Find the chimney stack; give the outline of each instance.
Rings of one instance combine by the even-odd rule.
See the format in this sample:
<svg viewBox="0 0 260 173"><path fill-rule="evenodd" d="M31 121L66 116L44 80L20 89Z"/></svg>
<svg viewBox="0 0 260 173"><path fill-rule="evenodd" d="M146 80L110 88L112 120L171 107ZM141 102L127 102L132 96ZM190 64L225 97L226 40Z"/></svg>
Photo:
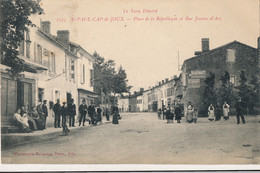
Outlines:
<svg viewBox="0 0 260 173"><path fill-rule="evenodd" d="M165 82L167 83L168 82L168 78L165 78Z"/></svg>
<svg viewBox="0 0 260 173"><path fill-rule="evenodd" d="M43 31L49 34L50 34L50 21L41 21L41 26L40 26Z"/></svg>
<svg viewBox="0 0 260 173"><path fill-rule="evenodd" d="M162 84L164 84L164 80L162 80Z"/></svg>
<svg viewBox="0 0 260 173"><path fill-rule="evenodd" d="M62 42L63 43L67 46L69 43L69 38L70 32L67 30L58 30L57 33L57 37L58 41Z"/></svg>
<svg viewBox="0 0 260 173"><path fill-rule="evenodd" d="M209 51L209 38L202 38L202 51L203 53Z"/></svg>

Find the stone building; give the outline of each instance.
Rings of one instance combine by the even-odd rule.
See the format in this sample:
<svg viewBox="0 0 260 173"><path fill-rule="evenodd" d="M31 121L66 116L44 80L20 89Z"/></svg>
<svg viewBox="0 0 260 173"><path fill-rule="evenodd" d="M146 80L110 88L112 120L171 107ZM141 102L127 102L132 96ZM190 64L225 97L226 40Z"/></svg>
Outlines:
<svg viewBox="0 0 260 173"><path fill-rule="evenodd" d="M257 49L242 43L235 41L229 43L211 50L209 48L209 39L203 37L202 42L202 51L195 51L195 56L188 59L184 61L182 68L182 75L181 73L182 83L184 88L183 93L185 107L190 100L194 106L200 111L198 112L202 111L203 105L203 94L205 90L205 80L211 73L215 73L215 88L219 88L221 84L220 77L227 71L230 75L230 82L235 86L239 86L240 75L241 71L245 72L247 78L250 79L252 75L258 74L258 53Z"/></svg>

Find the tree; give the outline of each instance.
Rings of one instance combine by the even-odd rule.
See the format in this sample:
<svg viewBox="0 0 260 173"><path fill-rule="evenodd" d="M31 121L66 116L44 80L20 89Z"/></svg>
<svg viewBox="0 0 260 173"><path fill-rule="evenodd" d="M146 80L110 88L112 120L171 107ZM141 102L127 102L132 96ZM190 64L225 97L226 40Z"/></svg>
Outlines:
<svg viewBox="0 0 260 173"><path fill-rule="evenodd" d="M222 83L221 86L217 91L218 99L217 99L219 103L223 104L225 100L228 104L230 104L234 102L235 95L234 97L233 89L233 86L231 82L230 81L230 76L229 72L225 71L224 75L221 76L220 79Z"/></svg>
<svg viewBox="0 0 260 173"><path fill-rule="evenodd" d="M247 79L245 75L245 72L243 71L241 71L240 76L240 85L237 87L236 87L239 91L238 90L238 94L242 101L243 102L245 103L246 107L248 107L248 105L250 98L250 94L249 87L247 83Z"/></svg>
<svg viewBox="0 0 260 173"><path fill-rule="evenodd" d="M211 72L210 71L210 76L205 79L205 83L206 85L205 90L203 94L203 107L201 113L202 114L207 117L208 107L212 102L212 104L216 104L216 95L214 90L215 80L215 74Z"/></svg>
<svg viewBox="0 0 260 173"><path fill-rule="evenodd" d="M29 16L33 14L42 14L44 10L40 7L39 2L32 0L2 0L0 8L2 13L1 24L1 34L2 38L1 51L1 63L11 67L11 72L14 76L25 70L25 67L22 59L18 58L19 53L18 49L20 42L24 37L24 31L27 31L29 26L31 27L36 26L29 20Z"/></svg>
<svg viewBox="0 0 260 173"><path fill-rule="evenodd" d="M254 106L258 106L259 102L259 83L258 79L254 74L253 76L252 74L251 79L249 83L250 84L249 91L249 103L248 101L249 113L251 114L255 114Z"/></svg>
<svg viewBox="0 0 260 173"><path fill-rule="evenodd" d="M125 92L129 92L129 91L131 87L127 85L128 80L127 79L127 75L125 71L121 66L116 72L115 68L115 64L114 60L107 60L107 61L96 52L92 55L96 58L94 64L94 91L99 94L99 99L96 100L98 104L102 103L102 100L105 100L105 102L112 102L114 103L115 94L121 94Z"/></svg>

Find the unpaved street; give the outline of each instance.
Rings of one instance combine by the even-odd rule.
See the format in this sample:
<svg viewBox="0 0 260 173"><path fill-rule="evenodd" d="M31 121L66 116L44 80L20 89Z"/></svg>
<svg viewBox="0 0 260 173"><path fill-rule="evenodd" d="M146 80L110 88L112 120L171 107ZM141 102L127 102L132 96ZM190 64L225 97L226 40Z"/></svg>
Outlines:
<svg viewBox="0 0 260 173"><path fill-rule="evenodd" d="M125 163L160 164L260 164L260 118L255 116L246 116L246 124L241 124L237 125L235 117L231 117L228 121L209 122L206 118L199 118L197 124L186 124L183 119L181 124L174 123L169 125L163 120L158 120L156 113L130 113L128 114L122 114L123 118L118 126L108 123L91 127L80 128L74 131L68 136L61 136L54 140L22 146L2 151L2 163L26 163L53 164L58 163L63 164L67 163L74 164L101 163L105 164L110 163L116 163L121 164Z"/></svg>

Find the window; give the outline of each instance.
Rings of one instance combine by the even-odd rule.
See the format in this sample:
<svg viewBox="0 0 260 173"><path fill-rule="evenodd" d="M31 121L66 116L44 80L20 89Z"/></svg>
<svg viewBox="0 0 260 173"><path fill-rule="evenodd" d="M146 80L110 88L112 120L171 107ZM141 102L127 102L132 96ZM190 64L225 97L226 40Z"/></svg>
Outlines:
<svg viewBox="0 0 260 173"><path fill-rule="evenodd" d="M37 62L42 64L42 46L38 44L37 45Z"/></svg>
<svg viewBox="0 0 260 173"><path fill-rule="evenodd" d="M37 45L35 41L34 43L34 60L36 63L37 59Z"/></svg>
<svg viewBox="0 0 260 173"><path fill-rule="evenodd" d="M90 86L92 87L94 84L94 74L92 68L90 71Z"/></svg>
<svg viewBox="0 0 260 173"><path fill-rule="evenodd" d="M29 31L26 31L26 42L25 40L26 44L26 58L30 58L30 45L31 43L30 38Z"/></svg>
<svg viewBox="0 0 260 173"><path fill-rule="evenodd" d="M231 82L234 86L235 84L235 76L230 76L230 84Z"/></svg>
<svg viewBox="0 0 260 173"><path fill-rule="evenodd" d="M19 54L22 56L24 56L24 32L22 38L20 41L19 50Z"/></svg>
<svg viewBox="0 0 260 173"><path fill-rule="evenodd" d="M235 50L233 49L227 49L227 62L235 62Z"/></svg>
<svg viewBox="0 0 260 173"><path fill-rule="evenodd" d="M43 50L43 54L44 56L42 58L42 63L44 66L48 67L48 68L50 72L50 57L49 52L45 47Z"/></svg>
<svg viewBox="0 0 260 173"><path fill-rule="evenodd" d="M52 51L51 54L50 60L49 71L55 73L56 73L56 65L55 62L56 64L55 59L55 55Z"/></svg>
<svg viewBox="0 0 260 173"><path fill-rule="evenodd" d="M83 64L81 70L81 84L84 84L85 82L85 64Z"/></svg>
<svg viewBox="0 0 260 173"><path fill-rule="evenodd" d="M72 60L70 62L70 77L71 81L75 82L75 62L76 61Z"/></svg>

